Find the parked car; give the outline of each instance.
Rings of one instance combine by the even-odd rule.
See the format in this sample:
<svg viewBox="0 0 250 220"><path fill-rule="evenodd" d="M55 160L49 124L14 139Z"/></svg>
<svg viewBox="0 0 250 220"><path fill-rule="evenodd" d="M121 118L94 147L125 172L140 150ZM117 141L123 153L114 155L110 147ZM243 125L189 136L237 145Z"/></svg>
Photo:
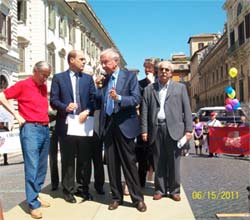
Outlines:
<svg viewBox="0 0 250 220"><path fill-rule="evenodd" d="M199 109L196 114L200 119L201 122L207 122L210 118L210 114L211 112L215 112L217 113L217 117L216 118L225 126L232 124L236 124L240 123L240 117L244 114L241 108L238 108L238 109L231 112L226 111L225 107L223 106L214 106L212 107L204 107Z"/></svg>

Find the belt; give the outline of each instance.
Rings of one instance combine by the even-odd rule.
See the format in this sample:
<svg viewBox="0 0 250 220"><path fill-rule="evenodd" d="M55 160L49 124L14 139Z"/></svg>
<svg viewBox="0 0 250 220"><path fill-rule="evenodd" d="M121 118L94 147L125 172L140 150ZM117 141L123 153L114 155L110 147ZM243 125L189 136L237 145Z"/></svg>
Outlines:
<svg viewBox="0 0 250 220"><path fill-rule="evenodd" d="M43 126L48 126L49 123L47 122L32 122L26 121L26 123L38 125Z"/></svg>
<svg viewBox="0 0 250 220"><path fill-rule="evenodd" d="M158 119L158 123L161 124L166 123L166 119Z"/></svg>

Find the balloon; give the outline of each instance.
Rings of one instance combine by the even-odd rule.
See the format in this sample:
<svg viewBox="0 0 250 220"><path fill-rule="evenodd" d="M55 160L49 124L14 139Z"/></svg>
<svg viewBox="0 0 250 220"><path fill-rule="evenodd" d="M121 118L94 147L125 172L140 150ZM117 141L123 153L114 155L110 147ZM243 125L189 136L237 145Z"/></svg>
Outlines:
<svg viewBox="0 0 250 220"><path fill-rule="evenodd" d="M233 107L237 106L239 102L239 100L237 99L232 99L231 104Z"/></svg>
<svg viewBox="0 0 250 220"><path fill-rule="evenodd" d="M233 109L232 105L228 104L225 106L226 111L231 112L233 111Z"/></svg>
<svg viewBox="0 0 250 220"><path fill-rule="evenodd" d="M233 110L237 110L240 106L240 102L238 102L237 105L233 106Z"/></svg>
<svg viewBox="0 0 250 220"><path fill-rule="evenodd" d="M233 68L230 68L229 73L230 77L235 78L237 75L238 71L235 67L231 67Z"/></svg>
<svg viewBox="0 0 250 220"><path fill-rule="evenodd" d="M225 89L226 94L231 94L233 90L234 89L230 86L227 86Z"/></svg>
<svg viewBox="0 0 250 220"><path fill-rule="evenodd" d="M226 105L229 104L231 105L232 99L230 98L226 98L225 103Z"/></svg>
<svg viewBox="0 0 250 220"><path fill-rule="evenodd" d="M233 93L227 94L229 98L233 99L235 96L236 94L234 89L232 92Z"/></svg>

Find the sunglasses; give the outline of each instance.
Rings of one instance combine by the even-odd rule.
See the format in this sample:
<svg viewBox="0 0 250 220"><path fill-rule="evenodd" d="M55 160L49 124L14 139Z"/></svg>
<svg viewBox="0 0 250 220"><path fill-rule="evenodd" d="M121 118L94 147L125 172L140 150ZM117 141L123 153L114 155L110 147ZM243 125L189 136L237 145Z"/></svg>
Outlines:
<svg viewBox="0 0 250 220"><path fill-rule="evenodd" d="M159 68L160 72L161 71L165 70L167 72L171 70L168 68Z"/></svg>

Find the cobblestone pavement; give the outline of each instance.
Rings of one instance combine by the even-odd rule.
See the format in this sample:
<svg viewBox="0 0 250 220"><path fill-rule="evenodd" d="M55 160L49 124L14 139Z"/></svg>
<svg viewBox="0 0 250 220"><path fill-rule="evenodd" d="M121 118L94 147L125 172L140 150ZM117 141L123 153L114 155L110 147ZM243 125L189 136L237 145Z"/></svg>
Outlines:
<svg viewBox="0 0 250 220"><path fill-rule="evenodd" d="M182 157L181 168L181 174L183 187L188 198L190 205L197 220L210 220L217 219L215 215L218 213L246 213L250 212L250 202L248 199L248 194L246 187L250 185L250 163L249 158L242 158L222 155L221 157L208 158L207 155L195 156L191 149L189 157ZM24 182L23 164L21 155L14 155L9 158L9 166L3 166L2 157L0 157L0 198L5 212L11 209L25 199ZM49 172L46 179L45 186L50 183ZM241 219L246 220L246 218L226 218L226 220L237 220Z"/></svg>

